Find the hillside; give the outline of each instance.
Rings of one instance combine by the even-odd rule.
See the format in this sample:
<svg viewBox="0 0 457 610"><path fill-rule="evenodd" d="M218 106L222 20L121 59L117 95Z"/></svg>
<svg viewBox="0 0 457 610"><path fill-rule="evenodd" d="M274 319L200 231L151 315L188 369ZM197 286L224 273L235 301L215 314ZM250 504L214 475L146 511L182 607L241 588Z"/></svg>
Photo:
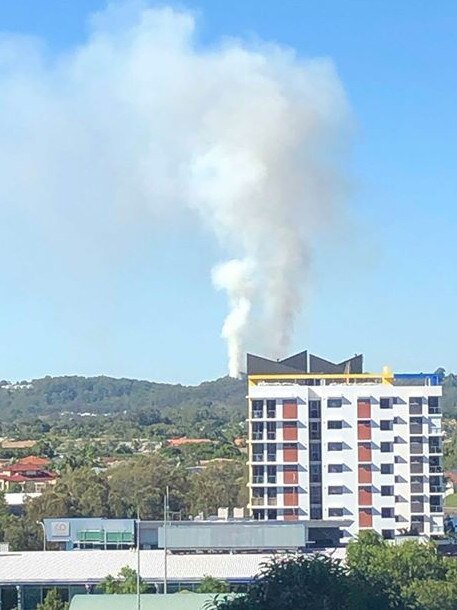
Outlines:
<svg viewBox="0 0 457 610"><path fill-rule="evenodd" d="M95 377L65 376L63 377L47 377L13 385L4 381L0 383L0 417L4 420L56 415L63 412L105 414L112 413L146 411L154 410L166 415L170 410L203 409L207 407L233 409L241 414L245 412L246 381L226 377L202 383L196 386L160 383L131 379L119 379L103 376ZM457 417L457 375L451 374L445 377L443 389L443 411L446 417Z"/></svg>
<svg viewBox="0 0 457 610"><path fill-rule="evenodd" d="M218 407L245 409L246 381L225 377L214 381L204 382L197 386L186 386L179 384L157 383L131 379L117 379L103 376L86 378L79 376L66 376L64 377L47 377L13 385L3 381L0 386L0 418L5 419L21 418L40 415L55 415L65 412L102 414L135 411L157 410L163 413L171 409Z"/></svg>

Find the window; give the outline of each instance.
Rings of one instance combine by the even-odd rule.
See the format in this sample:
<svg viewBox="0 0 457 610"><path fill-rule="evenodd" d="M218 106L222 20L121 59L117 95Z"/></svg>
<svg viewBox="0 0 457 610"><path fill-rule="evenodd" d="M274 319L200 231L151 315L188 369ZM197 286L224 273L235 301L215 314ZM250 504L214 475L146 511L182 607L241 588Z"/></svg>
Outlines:
<svg viewBox="0 0 457 610"><path fill-rule="evenodd" d="M262 440L263 436L263 423L259 422L253 422L252 427L252 439L255 440Z"/></svg>
<svg viewBox="0 0 457 610"><path fill-rule="evenodd" d="M342 473L343 471L343 464L329 464L328 467L328 472L331 473Z"/></svg>
<svg viewBox="0 0 457 610"><path fill-rule="evenodd" d="M319 443L311 443L310 448L310 461L321 461L321 444Z"/></svg>
<svg viewBox="0 0 457 610"><path fill-rule="evenodd" d="M321 486L311 486L310 489L310 504L321 504L322 502L322 491Z"/></svg>
<svg viewBox="0 0 457 610"><path fill-rule="evenodd" d="M385 529L383 529L381 533L382 533L382 537L385 539L394 539L395 535L395 531L390 529L389 530Z"/></svg>
<svg viewBox="0 0 457 610"><path fill-rule="evenodd" d="M388 409L392 408L392 402L390 398L381 398L380 401L380 408L383 409Z"/></svg>
<svg viewBox="0 0 457 610"><path fill-rule="evenodd" d="M276 423L274 422L267 422L267 440L275 440L276 438Z"/></svg>
<svg viewBox="0 0 457 610"><path fill-rule="evenodd" d="M428 413L432 415L435 414L440 414L441 412L439 397L434 396L430 396L429 398L428 396Z"/></svg>
<svg viewBox="0 0 457 610"><path fill-rule="evenodd" d="M393 424L392 420L381 420L380 423L380 429L384 431L394 430L393 429Z"/></svg>
<svg viewBox="0 0 457 610"><path fill-rule="evenodd" d="M277 470L275 466L267 466L267 482L271 484L275 484L276 482L276 474Z"/></svg>
<svg viewBox="0 0 457 610"><path fill-rule="evenodd" d="M343 443L339 442L329 442L328 445L328 451L342 451L343 449Z"/></svg>
<svg viewBox="0 0 457 610"><path fill-rule="evenodd" d="M270 520L276 520L277 518L277 510L268 510L267 513L267 519Z"/></svg>
<svg viewBox="0 0 457 610"><path fill-rule="evenodd" d="M321 401L319 400L310 400L309 403L309 418L312 419L319 419L321 416Z"/></svg>
<svg viewBox="0 0 457 610"><path fill-rule="evenodd" d="M270 462L275 462L276 460L276 444L268 444L267 447L267 461Z"/></svg>
<svg viewBox="0 0 457 610"><path fill-rule="evenodd" d="M337 508L333 507L335 508L329 508L328 511L328 516L331 517L342 517L344 513L344 509L342 508Z"/></svg>
<svg viewBox="0 0 457 610"><path fill-rule="evenodd" d="M276 416L276 400L267 400L267 418L275 418Z"/></svg>
<svg viewBox="0 0 457 610"><path fill-rule="evenodd" d="M393 474L394 470L394 468L393 464L389 464L383 463L385 464L381 464L381 474Z"/></svg>
<svg viewBox="0 0 457 610"><path fill-rule="evenodd" d="M252 478L253 476L252 482L255 484L260 484L264 482L264 470L263 466L253 466L252 473Z"/></svg>
<svg viewBox="0 0 457 610"><path fill-rule="evenodd" d="M252 403L252 417L255 418L262 418L263 416L263 400L253 400Z"/></svg>
<svg viewBox="0 0 457 610"><path fill-rule="evenodd" d="M389 442L381 442L380 445L380 449L382 453L388 453L393 452L393 443Z"/></svg>
<svg viewBox="0 0 457 610"><path fill-rule="evenodd" d="M342 407L342 398L330 398L327 400L327 404L328 408L338 408Z"/></svg>
<svg viewBox="0 0 457 610"><path fill-rule="evenodd" d="M328 430L329 429L342 429L343 427L343 421L341 420L329 420L327 423Z"/></svg>
<svg viewBox="0 0 457 610"><path fill-rule="evenodd" d="M339 495L343 494L343 486L329 486L328 489L328 494L331 495Z"/></svg>
<svg viewBox="0 0 457 610"><path fill-rule="evenodd" d="M322 507L320 506L311 506L310 511L310 518L313 519L318 519L318 520L322 519Z"/></svg>
<svg viewBox="0 0 457 610"><path fill-rule="evenodd" d="M393 496L394 494L394 490L393 486L381 486L381 496Z"/></svg>
<svg viewBox="0 0 457 610"><path fill-rule="evenodd" d="M319 421L310 421L309 424L309 435L310 439L319 440L320 438L321 422Z"/></svg>
<svg viewBox="0 0 457 610"><path fill-rule="evenodd" d="M394 508L386 507L382 508L381 509L381 514L382 518L394 518Z"/></svg>
<svg viewBox="0 0 457 610"><path fill-rule="evenodd" d="M321 472L321 468L320 464L311 464L310 469L310 481L313 483L320 483L322 479Z"/></svg>
<svg viewBox="0 0 457 610"><path fill-rule="evenodd" d="M264 444L253 444L252 447L252 451L253 461L255 462L259 462L263 461L264 448Z"/></svg>

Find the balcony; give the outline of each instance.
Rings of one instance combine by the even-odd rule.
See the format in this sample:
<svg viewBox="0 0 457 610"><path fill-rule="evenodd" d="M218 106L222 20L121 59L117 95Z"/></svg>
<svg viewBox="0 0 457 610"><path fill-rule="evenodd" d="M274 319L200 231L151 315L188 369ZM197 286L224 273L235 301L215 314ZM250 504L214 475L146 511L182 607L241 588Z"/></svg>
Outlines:
<svg viewBox="0 0 457 610"><path fill-rule="evenodd" d="M430 485L429 488L430 493L442 493L446 490L445 489L444 485Z"/></svg>
<svg viewBox="0 0 457 610"><path fill-rule="evenodd" d="M443 473L443 467L439 465L435 466L434 465L430 465L429 467L429 471L431 474L436 473Z"/></svg>
<svg viewBox="0 0 457 610"><path fill-rule="evenodd" d="M263 506L265 503L265 501L263 497L253 497L251 500L251 505L254 506Z"/></svg>
<svg viewBox="0 0 457 610"><path fill-rule="evenodd" d="M259 440L263 440L263 431L254 431L256 432L252 432L252 440L259 441Z"/></svg>
<svg viewBox="0 0 457 610"><path fill-rule="evenodd" d="M274 497L268 497L267 500L267 505L270 506L277 506L277 498L276 496Z"/></svg>
<svg viewBox="0 0 457 610"><path fill-rule="evenodd" d="M252 477L252 483L256 485L259 484L263 484L264 482L264 477L259 475Z"/></svg>
<svg viewBox="0 0 457 610"><path fill-rule="evenodd" d="M413 455L422 455L424 452L424 448L423 443L410 443L410 453Z"/></svg>
<svg viewBox="0 0 457 610"><path fill-rule="evenodd" d="M274 431L268 431L267 434L267 440L276 440L276 432Z"/></svg>
<svg viewBox="0 0 457 610"><path fill-rule="evenodd" d="M263 411L261 410L253 410L252 413L252 418L255 419L261 419L263 416Z"/></svg>
<svg viewBox="0 0 457 610"><path fill-rule="evenodd" d="M429 445L429 453L432 454L441 454L443 453L443 449L442 446Z"/></svg>
<svg viewBox="0 0 457 610"><path fill-rule="evenodd" d="M424 487L423 483L411 483L411 492L412 494L423 493L424 491Z"/></svg>
<svg viewBox="0 0 457 610"><path fill-rule="evenodd" d="M409 427L409 431L410 435L421 435L423 431L423 424L421 423L411 423Z"/></svg>
<svg viewBox="0 0 457 610"><path fill-rule="evenodd" d="M430 512L433 513L443 513L443 506L438 506L430 505Z"/></svg>
<svg viewBox="0 0 457 610"><path fill-rule="evenodd" d="M264 454L262 453L260 454L253 454L252 457L252 461L255 462L263 462L264 460Z"/></svg>

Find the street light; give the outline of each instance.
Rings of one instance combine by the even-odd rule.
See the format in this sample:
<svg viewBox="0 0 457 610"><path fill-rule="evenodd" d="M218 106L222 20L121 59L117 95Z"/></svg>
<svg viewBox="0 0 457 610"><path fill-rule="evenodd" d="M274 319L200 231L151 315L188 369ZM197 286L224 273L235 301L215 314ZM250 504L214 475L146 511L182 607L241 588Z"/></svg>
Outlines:
<svg viewBox="0 0 457 610"><path fill-rule="evenodd" d="M41 527L43 531L43 551L46 551L46 531L44 523L41 521L36 521L36 524L41 526Z"/></svg>

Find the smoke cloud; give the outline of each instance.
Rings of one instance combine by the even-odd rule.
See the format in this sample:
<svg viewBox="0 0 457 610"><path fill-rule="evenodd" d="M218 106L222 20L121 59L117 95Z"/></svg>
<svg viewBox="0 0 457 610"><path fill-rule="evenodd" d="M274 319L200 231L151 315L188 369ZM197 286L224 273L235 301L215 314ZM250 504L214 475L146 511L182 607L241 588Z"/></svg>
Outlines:
<svg viewBox="0 0 457 610"><path fill-rule="evenodd" d="M9 36L0 37L0 192L1 204L42 222L43 209L55 225L86 226L109 217L115 221L131 216L154 225L156 219L186 217L190 209L217 238L227 260L214 266L212 278L215 287L226 292L230 309L221 332L228 345L229 374L236 377L242 369L246 349L259 350L273 358L285 355L307 286L311 253L325 228L340 216L345 195L344 164L350 119L345 95L332 62L326 59L305 60L277 44L223 40L216 45L202 47L195 34L195 20L191 12L126 4L109 7L92 18L87 42L71 51L51 56L39 41ZM116 232L103 238L116 240Z"/></svg>

